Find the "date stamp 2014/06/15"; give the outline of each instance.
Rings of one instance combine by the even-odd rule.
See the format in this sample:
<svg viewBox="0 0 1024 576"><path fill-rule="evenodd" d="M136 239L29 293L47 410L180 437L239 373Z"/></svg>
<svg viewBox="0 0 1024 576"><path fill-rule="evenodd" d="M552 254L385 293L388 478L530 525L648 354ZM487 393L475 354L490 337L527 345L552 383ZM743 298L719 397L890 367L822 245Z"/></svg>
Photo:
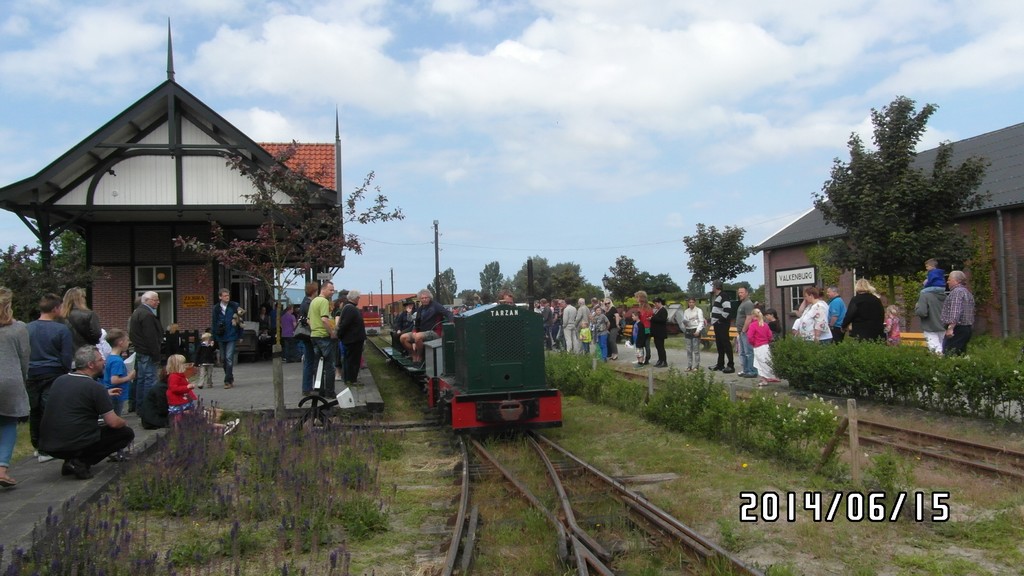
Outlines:
<svg viewBox="0 0 1024 576"><path fill-rule="evenodd" d="M943 522L949 519L949 492L910 492L902 491L894 493L878 492L838 491L830 494L819 491L777 493L779 492L740 492L739 521L744 522L794 522L801 518L816 522L848 521L853 522L895 522L902 518L918 522Z"/></svg>

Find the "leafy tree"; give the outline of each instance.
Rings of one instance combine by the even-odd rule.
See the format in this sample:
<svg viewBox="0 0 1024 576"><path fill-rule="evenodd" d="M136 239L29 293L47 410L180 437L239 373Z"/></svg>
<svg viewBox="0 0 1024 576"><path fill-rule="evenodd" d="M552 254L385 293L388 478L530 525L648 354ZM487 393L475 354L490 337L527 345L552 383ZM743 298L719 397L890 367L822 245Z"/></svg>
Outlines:
<svg viewBox="0 0 1024 576"><path fill-rule="evenodd" d="M707 289L706 284L691 276L691 279L687 285L686 290L687 296L695 298L699 300L704 298L707 293Z"/></svg>
<svg viewBox="0 0 1024 576"><path fill-rule="evenodd" d="M453 268L448 268L441 272L437 280L439 285L428 284L428 288L433 293L436 300L442 304L452 304L458 289Z"/></svg>
<svg viewBox="0 0 1024 576"><path fill-rule="evenodd" d="M614 265L609 268L610 276L606 275L602 277L603 284L612 294L615 298L624 299L631 297L639 290L644 289L644 282L640 272L636 266L634 260L622 254L617 258Z"/></svg>
<svg viewBox="0 0 1024 576"><path fill-rule="evenodd" d="M482 299L481 295L478 291L471 289L464 289L458 293L457 298L461 300L464 305L472 307L488 301Z"/></svg>
<svg viewBox="0 0 1024 576"><path fill-rule="evenodd" d="M573 263L558 263L550 269L550 290L544 297L551 298L579 298L588 294L593 295L599 292L588 290L589 285L583 276L580 265Z"/></svg>
<svg viewBox="0 0 1024 576"><path fill-rule="evenodd" d="M681 289L668 274L661 274L654 276L646 272L642 272L640 276L641 289L645 290L650 294L664 294L681 292Z"/></svg>
<svg viewBox="0 0 1024 576"><path fill-rule="evenodd" d="M821 284L825 287L838 284L842 271L839 267L832 264L832 253L828 244L817 244L804 251L808 259L812 265L816 266Z"/></svg>
<svg viewBox="0 0 1024 576"><path fill-rule="evenodd" d="M761 284L757 289L750 290L750 297L752 301L764 303L766 300L766 296L765 292L766 288L765 284Z"/></svg>
<svg viewBox="0 0 1024 576"><path fill-rule="evenodd" d="M503 283L505 283L505 279L502 274L500 268L500 262L495 261L486 264L480 274L480 296L483 302L491 302L496 300L497 294L501 291Z"/></svg>
<svg viewBox="0 0 1024 576"><path fill-rule="evenodd" d="M305 167L290 169L285 164L296 152L298 145L294 142L277 157L278 163L268 168L257 166L242 157L232 157L228 162L229 166L250 180L254 190L244 196L249 203L248 208L263 214L263 221L252 240L229 238L220 223L211 222L210 240L178 236L174 241L176 246L202 256L248 275L268 288L275 297L312 270L332 268L338 266L343 249L360 255L363 247L359 237L346 227L344 236L338 234L339 213L319 186L315 185L307 176ZM343 200L341 219L346 224L357 222L361 224L404 219L401 209L388 209L388 200L373 183L374 175L371 171L362 184ZM273 371L277 416L284 415L283 378L279 361L275 361ZM368 193L376 193L372 201L365 209L360 207ZM275 302L280 317L280 302Z"/></svg>
<svg viewBox="0 0 1024 576"><path fill-rule="evenodd" d="M102 274L102 269L86 267L86 253L84 240L78 233L66 231L55 239L52 256L48 269L43 269L39 256L41 251L39 247L17 246L11 244L6 251L0 252L0 285L11 289L13 293L12 310L15 318L27 322L38 318L38 301L43 294L51 292L62 296L67 289L73 286L88 287Z"/></svg>
<svg viewBox="0 0 1024 576"><path fill-rule="evenodd" d="M940 145L933 165L929 170L915 165L916 147L936 106L929 103L917 112L914 100L901 96L880 111L872 109L873 139L876 150L867 150L859 136L853 133L849 139L850 161L835 159L829 180L825 182L821 192L814 195L814 206L823 213L825 221L843 227L846 232L845 237L829 243L832 263L844 269L856 269L859 276L888 276L890 297L894 293L895 277L912 274L921 268L923 259L933 256L946 263L962 263L969 259L972 251L964 235L949 233L954 219L963 212L980 206L986 195L976 193L988 164L978 157L967 158L958 167L952 165L953 145L948 143Z"/></svg>
<svg viewBox="0 0 1024 576"><path fill-rule="evenodd" d="M716 280L727 281L745 273L753 271L754 267L743 261L754 253L753 249L743 244L745 230L740 227L726 226L721 232L714 226L708 227L701 223L697 225L696 233L692 236L683 237L683 241L690 256L688 267L692 274L691 283L696 282L706 285Z"/></svg>
<svg viewBox="0 0 1024 576"><path fill-rule="evenodd" d="M546 258L540 257L539 255L532 258L534 275L534 289L533 294L534 298L538 299L542 297L551 297L551 269ZM527 260L513 278L511 284L512 291L518 301L525 301L530 294L528 287L528 278L527 270L529 260Z"/></svg>

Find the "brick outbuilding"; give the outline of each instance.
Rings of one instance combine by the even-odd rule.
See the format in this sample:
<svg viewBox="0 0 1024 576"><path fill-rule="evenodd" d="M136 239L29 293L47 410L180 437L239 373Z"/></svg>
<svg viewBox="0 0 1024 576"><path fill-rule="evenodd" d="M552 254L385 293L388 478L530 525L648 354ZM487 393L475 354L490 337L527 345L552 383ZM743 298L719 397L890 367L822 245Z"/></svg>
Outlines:
<svg viewBox="0 0 1024 576"><path fill-rule="evenodd" d="M955 230L970 237L982 252L979 261L965 267L971 289L983 288L992 297L978 308L975 330L999 337L1020 336L1024 331L1024 319L1021 312L1024 300L1019 281L1024 268L1024 123L954 142L952 164L957 165L968 157L979 157L990 162L979 190L989 195L979 208L960 215L954 223ZM799 305L801 285L780 287L776 272L812 266L806 250L824 241L843 237L844 228L825 222L821 212L813 208L757 246L763 253L766 298L770 306L789 312ZM844 271L838 285L842 297L848 301L853 295L854 271ZM926 170L933 166L938 148L922 151L917 155L916 164ZM940 258L940 267L946 266L941 255L921 253L919 257L922 263L930 257ZM921 330L915 317L910 330Z"/></svg>

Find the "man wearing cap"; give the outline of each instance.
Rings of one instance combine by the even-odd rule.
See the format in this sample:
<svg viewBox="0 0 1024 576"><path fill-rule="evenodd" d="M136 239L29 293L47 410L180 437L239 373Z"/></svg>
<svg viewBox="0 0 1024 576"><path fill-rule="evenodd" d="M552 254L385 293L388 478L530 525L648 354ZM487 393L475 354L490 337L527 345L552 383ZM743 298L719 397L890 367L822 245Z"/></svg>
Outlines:
<svg viewBox="0 0 1024 576"><path fill-rule="evenodd" d="M392 346L395 352L405 351L400 342L401 335L413 330L415 319L415 302L411 299L403 301L403 310L395 319L393 323L392 336Z"/></svg>

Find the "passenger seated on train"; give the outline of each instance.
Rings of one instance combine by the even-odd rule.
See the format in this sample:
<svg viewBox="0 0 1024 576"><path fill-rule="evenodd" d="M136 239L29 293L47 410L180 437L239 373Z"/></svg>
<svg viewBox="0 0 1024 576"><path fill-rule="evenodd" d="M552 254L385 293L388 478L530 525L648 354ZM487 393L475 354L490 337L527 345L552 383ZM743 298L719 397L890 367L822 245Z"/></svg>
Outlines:
<svg viewBox="0 0 1024 576"><path fill-rule="evenodd" d="M404 302L404 309L395 319L392 332L392 346L395 352L405 352L400 339L402 335L413 331L416 316L415 307L415 302L411 299Z"/></svg>
<svg viewBox="0 0 1024 576"><path fill-rule="evenodd" d="M505 304L514 306L515 302L514 298L512 294L509 290L503 290L499 292L498 303L501 304Z"/></svg>
<svg viewBox="0 0 1024 576"><path fill-rule="evenodd" d="M435 301L432 294L429 290L425 289L417 293L420 303L412 331L401 335L400 340L403 347L410 352L413 364L422 364L424 360L423 343L440 337L443 323L451 320L451 314L445 307Z"/></svg>

